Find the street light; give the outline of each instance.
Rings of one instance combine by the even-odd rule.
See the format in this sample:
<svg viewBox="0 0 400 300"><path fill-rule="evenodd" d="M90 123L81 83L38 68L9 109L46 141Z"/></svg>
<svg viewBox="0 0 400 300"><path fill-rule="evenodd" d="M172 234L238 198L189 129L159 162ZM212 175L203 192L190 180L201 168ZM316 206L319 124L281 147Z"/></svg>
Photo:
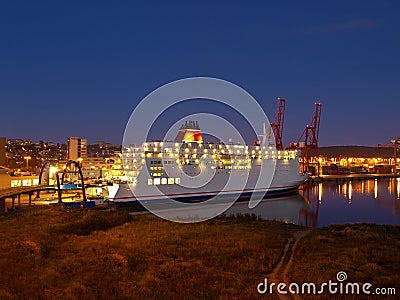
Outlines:
<svg viewBox="0 0 400 300"><path fill-rule="evenodd" d="M58 173L58 168L54 166L50 166L49 170L49 174L48 181L49 186L54 185L54 175L58 176L57 171Z"/></svg>
<svg viewBox="0 0 400 300"><path fill-rule="evenodd" d="M49 168L49 172L51 175L55 174L58 170L58 168L53 166Z"/></svg>
<svg viewBox="0 0 400 300"><path fill-rule="evenodd" d="M32 158L29 156L25 156L24 159L26 159L26 165L28 171L29 169L29 160Z"/></svg>

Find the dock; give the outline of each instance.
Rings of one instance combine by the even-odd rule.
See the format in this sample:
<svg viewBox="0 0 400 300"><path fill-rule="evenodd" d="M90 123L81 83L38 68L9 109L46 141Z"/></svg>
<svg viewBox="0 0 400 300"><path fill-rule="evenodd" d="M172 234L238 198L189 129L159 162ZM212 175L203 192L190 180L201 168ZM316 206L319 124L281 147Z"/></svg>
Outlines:
<svg viewBox="0 0 400 300"><path fill-rule="evenodd" d="M400 174L346 174L344 175L330 175L310 176L310 177L307 182L313 183L328 182L332 181L341 182L355 181L366 180L376 179L395 178L399 178Z"/></svg>
<svg viewBox="0 0 400 300"><path fill-rule="evenodd" d="M29 197L29 205L33 204L32 203L32 196L33 196L35 192L46 189L48 188L42 185L38 186L16 187L9 188L3 189L0 190L0 213L4 213L6 211L5 204L5 199L7 198L11 198L12 200L12 208L10 209L14 210L15 208L15 199L17 198L18 199L18 203L20 206L21 199L21 195L26 193Z"/></svg>

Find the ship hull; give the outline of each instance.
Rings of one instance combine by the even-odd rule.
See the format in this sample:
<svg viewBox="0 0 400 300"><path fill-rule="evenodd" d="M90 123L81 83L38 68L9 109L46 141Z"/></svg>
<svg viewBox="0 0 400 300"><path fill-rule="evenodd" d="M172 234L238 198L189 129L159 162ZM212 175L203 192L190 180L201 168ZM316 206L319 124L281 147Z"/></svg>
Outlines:
<svg viewBox="0 0 400 300"><path fill-rule="evenodd" d="M166 202L165 198L167 197L174 200L185 203L196 203L206 201L212 198L214 198L222 202L225 202L234 200L239 202L242 201L248 201L253 196L260 199L264 199L282 197L298 193L299 185L289 186L270 188L266 190L253 190L249 191L247 190L240 192L235 191L229 192L230 191L219 192L189 193L178 195L174 194L166 195L161 198L157 198L156 196L149 196L148 199L141 197L141 201L145 202L148 205L161 205ZM130 190L128 185L121 185L119 191L115 198L109 202L119 207L134 206L139 205L139 202Z"/></svg>

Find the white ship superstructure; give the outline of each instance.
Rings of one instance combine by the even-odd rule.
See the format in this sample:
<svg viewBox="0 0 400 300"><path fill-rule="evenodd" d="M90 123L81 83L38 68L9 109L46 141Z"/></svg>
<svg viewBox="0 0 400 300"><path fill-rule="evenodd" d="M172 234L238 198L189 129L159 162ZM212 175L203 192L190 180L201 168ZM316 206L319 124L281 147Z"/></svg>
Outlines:
<svg viewBox="0 0 400 300"><path fill-rule="evenodd" d="M241 200L245 200L255 194L259 193L266 197L282 195L296 191L300 185L307 179L307 175L299 173L298 150L278 150L274 147L259 143L255 145L214 143L207 143L203 141L200 129L197 122L188 122L181 127L175 141L163 141L145 142L139 146L124 147L123 162L130 189L122 187L115 197L113 202L121 204L134 201L137 196L148 201L162 201L162 195L184 202L202 201L215 196L225 197L231 195L235 195ZM261 168L274 173L268 174L273 178L267 179L259 176L267 177Z"/></svg>

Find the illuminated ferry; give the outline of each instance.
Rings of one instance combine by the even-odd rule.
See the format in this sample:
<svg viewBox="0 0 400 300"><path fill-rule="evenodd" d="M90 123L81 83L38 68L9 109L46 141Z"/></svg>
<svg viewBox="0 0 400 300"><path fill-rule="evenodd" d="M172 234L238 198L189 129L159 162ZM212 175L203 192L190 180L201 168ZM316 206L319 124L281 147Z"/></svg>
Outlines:
<svg viewBox="0 0 400 300"><path fill-rule="evenodd" d="M139 146L132 145L123 149L123 162L128 184L120 185L115 195L110 194L110 201L120 205L128 205L143 199L147 202L161 203L166 197L183 202L200 202L215 197L225 198L230 197L235 197L239 200L247 200L257 195L262 198L281 196L296 192L299 186L307 179L309 175L299 173L299 159L297 150L278 150L273 146L266 144L266 135L264 130L263 140L252 145L229 143L205 143L198 123L193 121L187 121L180 129L174 141L162 141L146 142Z"/></svg>

